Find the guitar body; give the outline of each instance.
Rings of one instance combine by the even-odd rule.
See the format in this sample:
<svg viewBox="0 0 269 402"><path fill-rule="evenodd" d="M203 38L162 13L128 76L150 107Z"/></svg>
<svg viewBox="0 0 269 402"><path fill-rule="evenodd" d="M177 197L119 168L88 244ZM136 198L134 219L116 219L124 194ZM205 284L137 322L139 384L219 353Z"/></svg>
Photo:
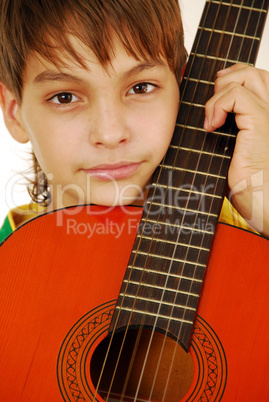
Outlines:
<svg viewBox="0 0 269 402"><path fill-rule="evenodd" d="M43 215L15 231L0 248L1 273L0 318L0 385L2 402L93 401L103 400L96 392L92 364L97 348L107 336L113 312L143 209L129 207L124 213L119 207L103 214L100 207L91 207L91 215L87 207ZM268 319L269 313L268 240L242 230L219 223L214 243L189 352L185 352L175 341L168 337L167 348L180 349L176 356L176 360L187 354L186 361L176 374L175 380L164 378L164 384L168 384L165 401L172 402L171 395L176 395L176 383L185 382L188 386L177 401L269 401L269 326ZM146 371L150 382L152 377L150 371L156 368L154 360ZM161 373L155 384L163 387ZM136 376L135 363L131 378ZM120 396L115 394L113 401L120 400ZM158 333L153 345L159 342ZM151 401L163 400L154 396ZM124 396L124 401L133 401ZM161 343L165 336L160 334Z"/></svg>
<svg viewBox="0 0 269 402"><path fill-rule="evenodd" d="M214 232L226 188L226 178L236 139L237 130L232 116L223 127L211 133L206 133L203 127L205 102L213 95L216 72L237 62L254 63L268 9L268 0L261 2L244 0L239 2L207 1L180 88L181 100L174 135L165 157L153 175L152 182L144 207L108 208L88 206L56 211L33 220L13 233L0 247L0 398L1 402L49 402L72 401L175 402L240 402L269 402L269 311L268 240L245 231L219 224L213 240Z"/></svg>

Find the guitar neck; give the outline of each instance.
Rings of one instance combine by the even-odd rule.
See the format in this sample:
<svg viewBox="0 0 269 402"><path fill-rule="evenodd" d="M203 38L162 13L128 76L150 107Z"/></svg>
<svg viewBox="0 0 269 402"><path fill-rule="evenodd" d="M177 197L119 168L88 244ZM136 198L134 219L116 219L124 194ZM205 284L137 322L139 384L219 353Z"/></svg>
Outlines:
<svg viewBox="0 0 269 402"><path fill-rule="evenodd" d="M237 131L233 116L229 116L224 126L212 133L208 133L203 129L204 105L213 94L215 77L218 70L239 62L254 65L257 54L268 9L268 0L228 0L226 1L207 1L199 26L180 89L181 95L181 102L176 126L172 142L164 159L155 173L138 232L125 276L110 330L130 324L150 326L166 332L176 339L187 349L189 344L212 241L227 184L227 174L235 143Z"/></svg>

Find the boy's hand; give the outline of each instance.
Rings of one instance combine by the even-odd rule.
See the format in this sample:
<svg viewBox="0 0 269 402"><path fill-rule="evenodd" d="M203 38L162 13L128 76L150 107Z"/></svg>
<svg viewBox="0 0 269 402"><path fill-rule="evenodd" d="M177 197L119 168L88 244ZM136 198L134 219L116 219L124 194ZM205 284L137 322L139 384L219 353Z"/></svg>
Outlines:
<svg viewBox="0 0 269 402"><path fill-rule="evenodd" d="M269 236L269 72L240 64L231 67L218 72L215 87L215 95L206 103L204 128L208 131L212 131L224 124L228 112L234 112L237 125L239 131L229 172L228 181L231 191L231 200L237 209L252 226L265 235Z"/></svg>

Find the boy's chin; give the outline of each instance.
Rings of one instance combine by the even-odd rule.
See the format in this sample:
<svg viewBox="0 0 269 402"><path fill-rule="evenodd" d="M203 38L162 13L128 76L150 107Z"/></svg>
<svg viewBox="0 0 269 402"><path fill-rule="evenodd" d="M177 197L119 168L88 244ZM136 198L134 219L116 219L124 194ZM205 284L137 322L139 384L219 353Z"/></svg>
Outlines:
<svg viewBox="0 0 269 402"><path fill-rule="evenodd" d="M84 205L98 205L106 207L126 206L130 205L143 206L146 198L146 192L136 193L126 195L123 197L112 195L105 194L100 196L80 198L74 197L64 197L64 199L56 200L55 198L50 204L47 210L49 211L65 208Z"/></svg>
<svg viewBox="0 0 269 402"><path fill-rule="evenodd" d="M116 198L112 197L113 198L105 197L99 198L99 197L95 199L93 198L91 202L87 202L86 204L92 204L96 205L112 207L121 206L126 206L130 205L143 206L145 201L145 199L144 194L134 194L136 195L131 195L120 198L120 197Z"/></svg>

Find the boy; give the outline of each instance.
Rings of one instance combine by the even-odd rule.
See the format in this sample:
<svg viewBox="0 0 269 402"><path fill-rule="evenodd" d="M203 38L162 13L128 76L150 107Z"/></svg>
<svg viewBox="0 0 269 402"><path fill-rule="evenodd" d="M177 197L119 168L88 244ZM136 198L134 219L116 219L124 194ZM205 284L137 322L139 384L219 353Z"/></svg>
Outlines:
<svg viewBox="0 0 269 402"><path fill-rule="evenodd" d="M179 97L178 86L186 59L179 8L176 0L105 0L49 0L45 1L27 0L2 0L0 8L0 57L1 104L7 128L16 140L23 143L30 140L33 148L36 174L32 195L35 201L43 196L43 204L46 211L86 203L108 206L132 204L143 204L152 174L164 156L172 137L178 109ZM229 182L231 189L246 179L251 184L251 177L262 170L263 174L264 207L269 203L269 140L267 129L269 122L269 73L238 65L218 73L215 96L206 105L205 129L211 131L222 125L228 112L234 111L240 131L229 175ZM233 200L239 212L247 218L254 217L253 226L263 223L261 231L265 235L269 234L269 215L266 209L261 210L260 205L252 205L252 190L250 186L235 194ZM17 226L25 221L17 216Z"/></svg>
<svg viewBox="0 0 269 402"><path fill-rule="evenodd" d="M36 12L33 4L12 5L5 1L2 6L1 35L1 103L6 124L12 136L19 142L31 141L33 147L36 178L32 193L35 200L43 193L47 211L81 203L108 205L143 203L144 193L153 172L163 157L171 139L176 118L179 96L178 87L185 58L182 27L176 1L160 3L160 15L154 12L153 4L145 2L122 6L120 19L107 23L109 14L118 12L110 5L101 10L99 3L85 1L77 6L71 1L65 4L64 11L56 1L50 11L45 4ZM206 107L205 129L213 130L221 125L229 111L237 113L237 122L240 132L229 175L229 183L231 188L260 171L264 171L264 206L268 197L268 185L267 131L268 73L240 66L219 73L216 85L216 94ZM251 185L245 191L237 192L233 200L239 212L246 218L254 217L259 222L263 222L261 231L268 235L267 212L252 204ZM125 23L127 18L134 24L133 17L141 6L147 7L154 25L163 32L163 38L152 34L152 29L143 18L142 12L139 28L143 32L141 37ZM78 19L80 8L92 19L91 26L81 29ZM73 17L62 20L61 15L70 14L74 7ZM52 14L46 22L40 12ZM17 31L12 32L13 22L18 20ZM171 15L174 22L168 27L167 22ZM93 29L94 24L99 27L98 31ZM48 28L47 21L52 21ZM104 38L99 37L101 31Z"/></svg>
<svg viewBox="0 0 269 402"><path fill-rule="evenodd" d="M58 140L52 127L45 127L41 121L32 121L39 129L40 138L46 142L42 145L32 139L36 144L34 154L38 159L37 172L40 166L49 180L51 202L47 210L89 202L102 205L113 205L124 202L132 203L149 181L154 170L160 161L172 135L178 106L178 84L185 59L182 29L179 13L174 13L175 3L165 2L157 6L163 11L159 22L152 3L144 2L124 5L124 1L120 6L122 10L113 9L113 1L101 11L99 2L83 2L77 5L73 1L65 3L63 12L60 5L53 3L52 16L46 19L52 22L51 28L45 33L48 46L44 41L42 32L38 38L39 16L32 10L9 5L11 24L17 19L25 25L22 29L28 34L23 43L12 44L12 49L3 49L3 60L18 56L11 73L7 64L1 66L2 102L7 127L19 142L29 141L25 123L25 112L57 125L59 132ZM142 37L134 30L133 38L123 19L130 19L130 25L136 23L134 15L138 15L141 7L145 7L145 15L151 13L158 30L164 30L168 43L162 43L158 36L153 36L152 29L143 18L142 11L139 23ZM86 18L94 20L82 30L78 22L81 7ZM74 11L74 15L63 35L61 17ZM8 27L5 11L8 4L2 4L2 27ZM5 47L12 32L2 32L2 43ZM171 30L167 25L170 13L173 17L175 29ZM32 192L38 197L41 186L39 181ZM41 149L46 144L48 154L43 158ZM45 159L53 161L53 166L45 166ZM113 12L115 21L107 22ZM53 141L48 141L49 132L53 137ZM20 43L21 35L14 33ZM143 135L144 131L148 131L148 139ZM119 200L117 193L126 200ZM158 52L163 47L163 56ZM39 10L45 14L49 10ZM21 12L26 12L22 20ZM124 16L116 15L120 11ZM93 29L98 24L99 30ZM40 130L43 125L45 133ZM84 74L89 70L92 74ZM47 147L50 142L51 150Z"/></svg>

